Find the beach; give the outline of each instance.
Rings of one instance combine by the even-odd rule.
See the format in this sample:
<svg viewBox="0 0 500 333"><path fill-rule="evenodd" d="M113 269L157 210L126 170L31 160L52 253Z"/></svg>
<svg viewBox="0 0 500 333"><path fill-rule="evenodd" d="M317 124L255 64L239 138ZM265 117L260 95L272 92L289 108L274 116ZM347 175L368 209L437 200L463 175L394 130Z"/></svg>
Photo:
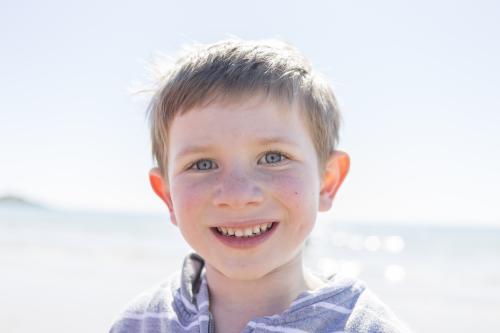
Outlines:
<svg viewBox="0 0 500 333"><path fill-rule="evenodd" d="M0 209L0 296L0 331L12 333L33 331L42 332L106 332L118 314L132 298L162 281L180 267L184 256L190 251L175 227L169 223L167 216L154 215L69 212L38 209L13 209ZM500 332L500 229L494 227L429 225L415 223L393 225L381 223L330 221L320 220L306 245L305 260L308 267L324 274L341 273L361 278L403 320L416 332Z"/></svg>

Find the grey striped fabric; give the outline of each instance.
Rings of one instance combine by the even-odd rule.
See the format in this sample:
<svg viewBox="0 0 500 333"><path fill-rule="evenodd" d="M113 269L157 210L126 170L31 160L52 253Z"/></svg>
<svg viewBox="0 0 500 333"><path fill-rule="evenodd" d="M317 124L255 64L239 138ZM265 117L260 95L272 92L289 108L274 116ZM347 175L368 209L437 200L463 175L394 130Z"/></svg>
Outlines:
<svg viewBox="0 0 500 333"><path fill-rule="evenodd" d="M275 332L297 333L312 332L322 333L343 332L382 333L410 332L379 299L365 287L363 283L357 280L336 276L327 280L327 284L323 289L301 293L286 311L278 315L262 317L250 321L242 332L266 333ZM190 254L184 261L182 271L172 276L164 283L150 292L146 292L133 301L119 317L111 328L110 333L175 333L179 332L194 333L215 333L213 322L209 309L208 289L204 275L202 258L195 254Z"/></svg>

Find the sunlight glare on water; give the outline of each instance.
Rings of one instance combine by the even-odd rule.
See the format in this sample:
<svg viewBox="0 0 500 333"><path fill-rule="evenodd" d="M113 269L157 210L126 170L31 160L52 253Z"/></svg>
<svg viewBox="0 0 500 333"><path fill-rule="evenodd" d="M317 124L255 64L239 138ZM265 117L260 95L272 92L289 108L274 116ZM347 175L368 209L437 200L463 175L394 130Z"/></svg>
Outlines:
<svg viewBox="0 0 500 333"><path fill-rule="evenodd" d="M360 251L365 250L371 252L375 252L381 250L394 253L399 253L403 251L406 245L403 237L396 235L383 236L379 235L370 235L366 236L361 234L340 231L332 233L330 239L333 246L340 248L347 248L354 251Z"/></svg>
<svg viewBox="0 0 500 333"><path fill-rule="evenodd" d="M379 237L374 235L372 235L367 237L366 237L364 241L364 248L369 251L373 252L379 250L381 246L381 242Z"/></svg>
<svg viewBox="0 0 500 333"><path fill-rule="evenodd" d="M354 234L349 236L348 246L351 250L358 251L362 250L364 246L364 241L363 236Z"/></svg>
<svg viewBox="0 0 500 333"><path fill-rule="evenodd" d="M395 282L401 281L405 278L406 274L405 270L402 266L398 265L390 265L385 268L385 277L388 281Z"/></svg>
<svg viewBox="0 0 500 333"><path fill-rule="evenodd" d="M402 237L397 235L393 235L395 236L389 236L384 239L384 248L389 252L398 253L402 251L405 247L405 243Z"/></svg>

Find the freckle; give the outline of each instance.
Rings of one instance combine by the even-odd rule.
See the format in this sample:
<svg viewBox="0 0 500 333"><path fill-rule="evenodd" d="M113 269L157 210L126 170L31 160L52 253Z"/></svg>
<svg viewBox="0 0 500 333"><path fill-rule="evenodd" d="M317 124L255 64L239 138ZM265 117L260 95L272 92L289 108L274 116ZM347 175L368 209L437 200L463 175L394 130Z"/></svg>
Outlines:
<svg viewBox="0 0 500 333"><path fill-rule="evenodd" d="M296 195L300 194L296 191L293 193Z"/></svg>

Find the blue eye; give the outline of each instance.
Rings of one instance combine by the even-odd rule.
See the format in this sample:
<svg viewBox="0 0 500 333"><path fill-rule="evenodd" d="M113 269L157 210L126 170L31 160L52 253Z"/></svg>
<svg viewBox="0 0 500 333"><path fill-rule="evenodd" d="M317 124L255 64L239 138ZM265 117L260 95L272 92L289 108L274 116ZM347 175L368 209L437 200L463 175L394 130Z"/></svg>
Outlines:
<svg viewBox="0 0 500 333"><path fill-rule="evenodd" d="M201 170L209 170L215 168L215 164L213 161L206 159L202 159L197 161L190 167L190 169Z"/></svg>
<svg viewBox="0 0 500 333"><path fill-rule="evenodd" d="M267 152L263 157L264 161L262 162L269 164L276 164L284 160L285 158L285 157L282 153L278 152Z"/></svg>

